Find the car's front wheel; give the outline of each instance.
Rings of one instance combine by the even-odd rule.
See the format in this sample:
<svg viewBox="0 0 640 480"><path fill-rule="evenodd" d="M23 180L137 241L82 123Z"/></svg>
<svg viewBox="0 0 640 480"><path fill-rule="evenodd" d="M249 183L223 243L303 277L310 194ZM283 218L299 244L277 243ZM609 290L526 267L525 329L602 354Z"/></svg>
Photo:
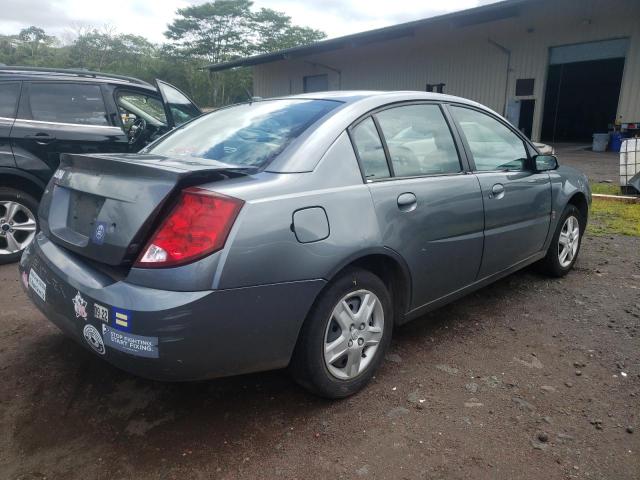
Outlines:
<svg viewBox="0 0 640 480"><path fill-rule="evenodd" d="M23 251L34 238L38 227L36 214L38 203L34 197L22 191L10 188L0 188L0 264L12 263L19 259Z"/></svg>
<svg viewBox="0 0 640 480"><path fill-rule="evenodd" d="M541 265L543 272L549 275L557 277L561 277L567 274L573 267L577 259L581 244L582 237L584 229L584 222L583 217L580 212L575 206L570 204L565 208L553 238L547 252L546 257L542 260Z"/></svg>
<svg viewBox="0 0 640 480"><path fill-rule="evenodd" d="M305 322L291 364L291 371L297 382L314 393L329 398L344 398L357 392L371 379L382 360L391 338L393 323L393 311L389 292L385 285L377 276L366 270L353 268L341 273L322 293L309 317Z"/></svg>

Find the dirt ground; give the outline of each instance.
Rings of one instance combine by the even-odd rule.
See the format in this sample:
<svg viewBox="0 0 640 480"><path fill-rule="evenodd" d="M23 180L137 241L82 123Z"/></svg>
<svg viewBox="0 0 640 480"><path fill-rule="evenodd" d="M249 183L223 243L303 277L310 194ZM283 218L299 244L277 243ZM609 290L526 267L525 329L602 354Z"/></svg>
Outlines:
<svg viewBox="0 0 640 480"><path fill-rule="evenodd" d="M347 400L333 403L317 399L295 386L282 371L192 384L163 384L139 379L113 368L64 337L29 304L21 291L15 265L1 266L0 361L2 388L0 392L0 479L148 479L369 478L380 479L577 478L640 479L640 239L632 237L586 237L576 270L563 280L549 280L528 269L397 330L390 354L373 383L363 392Z"/></svg>
<svg viewBox="0 0 640 480"><path fill-rule="evenodd" d="M596 183L601 182L619 185L619 153L615 152L594 152L590 149L590 145L578 144L561 143L553 145L560 164L567 165L577 168L586 173L591 181Z"/></svg>
<svg viewBox="0 0 640 480"><path fill-rule="evenodd" d="M562 280L551 280L526 269L395 331L393 345L376 379L361 393L344 401L330 402L311 396L291 382L283 371L188 384L165 384L143 380L115 369L63 336L32 307L21 290L15 265L0 266L0 479L21 480L64 479L363 479L640 479L640 237L587 236L575 270Z"/></svg>

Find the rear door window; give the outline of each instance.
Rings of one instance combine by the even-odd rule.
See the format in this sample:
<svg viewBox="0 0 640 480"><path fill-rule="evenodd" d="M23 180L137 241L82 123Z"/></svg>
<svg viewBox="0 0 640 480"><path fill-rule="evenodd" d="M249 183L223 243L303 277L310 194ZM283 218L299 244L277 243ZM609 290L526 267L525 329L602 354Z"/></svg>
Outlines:
<svg viewBox="0 0 640 480"><path fill-rule="evenodd" d="M420 104L396 107L384 110L376 114L379 123L384 137L386 141L395 176L400 177L457 173L461 171L461 166L455 144L449 127L439 106L435 105Z"/></svg>
<svg viewBox="0 0 640 480"><path fill-rule="evenodd" d="M374 180L391 177L383 146L375 125L371 117L369 117L361 122L352 129L352 139L367 180Z"/></svg>
<svg viewBox="0 0 640 480"><path fill-rule="evenodd" d="M0 117L11 118L15 118L16 109L20 91L20 83L0 83Z"/></svg>
<svg viewBox="0 0 640 480"><path fill-rule="evenodd" d="M109 126L109 123L100 86L83 84L67 83L32 83L30 87L29 104L33 120L49 122L78 124L85 125Z"/></svg>

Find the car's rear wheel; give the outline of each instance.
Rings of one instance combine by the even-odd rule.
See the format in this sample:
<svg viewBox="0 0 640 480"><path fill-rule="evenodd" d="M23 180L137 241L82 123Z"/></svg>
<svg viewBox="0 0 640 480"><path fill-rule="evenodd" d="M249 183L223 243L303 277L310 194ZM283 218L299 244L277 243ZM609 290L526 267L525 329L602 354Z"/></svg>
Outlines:
<svg viewBox="0 0 640 480"><path fill-rule="evenodd" d="M327 287L318 300L303 327L291 364L291 371L297 382L314 393L329 398L343 398L355 393L366 385L380 364L391 339L393 323L393 311L389 292L385 285L377 276L365 269L347 269Z"/></svg>
<svg viewBox="0 0 640 480"><path fill-rule="evenodd" d="M26 247L33 241L38 227L36 212L38 207L38 202L34 197L22 191L9 188L0 188L0 265L17 261Z"/></svg>
<svg viewBox="0 0 640 480"><path fill-rule="evenodd" d="M568 205L565 209L561 217L552 240L545 257L540 264L543 272L549 275L557 277L561 277L567 274L573 267L577 259L581 244L584 221L580 211L573 205Z"/></svg>

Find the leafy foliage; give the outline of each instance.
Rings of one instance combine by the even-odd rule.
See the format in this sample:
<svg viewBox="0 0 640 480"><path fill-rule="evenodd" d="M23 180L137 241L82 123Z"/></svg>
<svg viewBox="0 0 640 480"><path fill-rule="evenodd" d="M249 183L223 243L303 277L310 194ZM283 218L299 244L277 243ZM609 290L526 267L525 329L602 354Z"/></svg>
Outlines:
<svg viewBox="0 0 640 480"><path fill-rule="evenodd" d="M148 81L160 78L187 92L200 106L216 107L245 100L252 87L251 70L242 68L211 74L201 67L249 55L269 52L315 42L326 37L323 32L306 27L293 25L290 17L281 12L265 8L254 11L251 0L216 0L211 2L179 9L165 33L168 42L160 45L150 42L142 36L118 33L110 27L83 29L77 32L74 40L65 44L36 26L25 28L15 35L0 35L0 64L63 68L81 68L136 77Z"/></svg>

